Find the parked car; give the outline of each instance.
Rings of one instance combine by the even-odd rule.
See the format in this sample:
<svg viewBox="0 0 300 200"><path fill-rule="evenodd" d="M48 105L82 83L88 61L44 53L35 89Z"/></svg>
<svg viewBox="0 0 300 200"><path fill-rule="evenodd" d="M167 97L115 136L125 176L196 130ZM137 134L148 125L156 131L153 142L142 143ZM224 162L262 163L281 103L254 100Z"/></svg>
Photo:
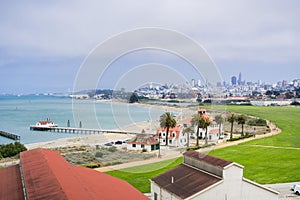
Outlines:
<svg viewBox="0 0 300 200"><path fill-rule="evenodd" d="M291 190L294 191L295 194L300 195L300 184L294 184L293 186L292 184Z"/></svg>
<svg viewBox="0 0 300 200"><path fill-rule="evenodd" d="M300 195L300 184L296 184L296 187L295 185L294 190L295 194Z"/></svg>

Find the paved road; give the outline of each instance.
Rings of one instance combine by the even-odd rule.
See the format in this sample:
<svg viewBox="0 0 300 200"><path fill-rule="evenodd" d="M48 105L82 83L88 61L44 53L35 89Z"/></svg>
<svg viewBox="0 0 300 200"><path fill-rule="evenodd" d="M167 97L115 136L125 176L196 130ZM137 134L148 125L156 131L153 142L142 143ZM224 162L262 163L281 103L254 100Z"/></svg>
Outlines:
<svg viewBox="0 0 300 200"><path fill-rule="evenodd" d="M298 184L300 184L300 182L294 182L290 183L286 183L272 184L263 185L265 186L275 190L281 193L279 195L279 200L300 200L300 195L297 195L293 193L294 192L290 190L291 186L297 183Z"/></svg>

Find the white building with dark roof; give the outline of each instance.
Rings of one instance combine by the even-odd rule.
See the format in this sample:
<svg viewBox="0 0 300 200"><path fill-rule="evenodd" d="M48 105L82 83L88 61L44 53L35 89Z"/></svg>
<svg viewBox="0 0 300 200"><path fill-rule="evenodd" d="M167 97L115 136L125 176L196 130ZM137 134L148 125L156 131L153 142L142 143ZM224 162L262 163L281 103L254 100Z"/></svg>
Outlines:
<svg viewBox="0 0 300 200"><path fill-rule="evenodd" d="M229 200L257 200L261 199L266 200L273 200L278 199L278 192L251 181L243 177L243 169L244 167L236 163L228 161L194 151L189 151L184 154L184 162L180 165L152 179L151 180L151 194L153 200L162 200L166 199L179 200L185 199L194 200L198 199Z"/></svg>

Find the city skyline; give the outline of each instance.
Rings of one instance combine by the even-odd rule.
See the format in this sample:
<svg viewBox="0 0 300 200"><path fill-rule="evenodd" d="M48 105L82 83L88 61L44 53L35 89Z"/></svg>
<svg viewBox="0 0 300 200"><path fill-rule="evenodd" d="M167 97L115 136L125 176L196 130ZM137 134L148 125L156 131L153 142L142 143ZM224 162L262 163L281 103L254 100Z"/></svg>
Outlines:
<svg viewBox="0 0 300 200"><path fill-rule="evenodd" d="M0 20L2 30L0 38L0 61L1 77L0 94L9 93L67 92L72 90L78 72L89 54L98 46L110 38L125 31L143 27L156 27L164 29L173 30L185 35L202 46L216 66L223 81L229 82L233 75L237 76L240 71L244 80L255 82L259 80L269 83L275 83L283 80L290 81L300 78L300 57L298 53L300 49L300 44L298 36L300 34L299 23L300 15L297 9L300 3L292 0L284 1L249 1L241 2L233 0L229 2L216 1L204 2L190 1L186 2L174 1L159 1L143 2L132 0L130 4L120 5L118 1L105 2L93 1L90 5L76 0L71 3L61 2L2 2L0 8L2 16ZM181 60L168 55L164 52L150 52L136 53L132 55L122 55L122 63L112 65L108 76L101 83L99 88L112 88L116 86L111 80L115 78L115 74L128 71L135 67L154 62L168 67L182 75L188 81L192 79L202 79L189 69L188 64ZM157 74L164 82L173 82L172 77L168 77L164 74ZM156 74L155 70L147 73Z"/></svg>

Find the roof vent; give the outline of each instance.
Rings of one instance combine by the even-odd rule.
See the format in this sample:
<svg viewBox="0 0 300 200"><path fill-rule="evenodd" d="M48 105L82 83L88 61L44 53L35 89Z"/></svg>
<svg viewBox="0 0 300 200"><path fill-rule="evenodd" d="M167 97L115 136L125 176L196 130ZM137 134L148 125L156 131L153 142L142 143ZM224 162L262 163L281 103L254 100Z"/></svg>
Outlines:
<svg viewBox="0 0 300 200"><path fill-rule="evenodd" d="M172 175L171 180L172 185L174 182L174 177Z"/></svg>

